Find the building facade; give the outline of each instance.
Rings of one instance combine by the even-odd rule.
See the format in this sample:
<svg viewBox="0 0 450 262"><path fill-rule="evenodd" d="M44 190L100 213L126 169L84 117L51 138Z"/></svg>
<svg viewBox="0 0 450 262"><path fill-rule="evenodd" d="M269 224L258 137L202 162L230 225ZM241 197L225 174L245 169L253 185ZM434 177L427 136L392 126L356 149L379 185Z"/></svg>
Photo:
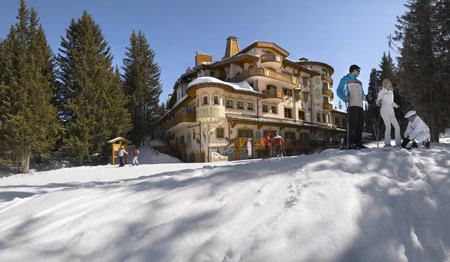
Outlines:
<svg viewBox="0 0 450 262"><path fill-rule="evenodd" d="M167 141L172 150L178 153L181 160L188 162L199 162L247 159L247 142L250 137L254 143L252 158L262 157L264 153L264 137L269 132L273 137L277 131L285 140L284 148L288 156L318 151L323 148L337 146L345 133L346 112L333 109L331 102L334 97L332 90L333 82L331 76L335 70L326 63L301 59L297 61L288 59L289 53L274 43L256 41L240 51L237 37L230 36L227 40L225 56L214 63L210 55L197 52L195 58L195 67L186 71L176 82L167 103L167 113L158 120L158 127L154 132L154 136Z"/></svg>

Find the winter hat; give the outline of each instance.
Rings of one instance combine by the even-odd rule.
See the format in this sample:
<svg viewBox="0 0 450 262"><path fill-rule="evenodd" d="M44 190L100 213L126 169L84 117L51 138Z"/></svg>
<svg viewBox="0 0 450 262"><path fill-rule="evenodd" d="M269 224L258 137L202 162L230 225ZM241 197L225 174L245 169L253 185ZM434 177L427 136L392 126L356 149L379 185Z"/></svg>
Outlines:
<svg viewBox="0 0 450 262"><path fill-rule="evenodd" d="M408 112L407 112L405 116L405 118L408 118L414 115L416 115L416 111L412 110Z"/></svg>

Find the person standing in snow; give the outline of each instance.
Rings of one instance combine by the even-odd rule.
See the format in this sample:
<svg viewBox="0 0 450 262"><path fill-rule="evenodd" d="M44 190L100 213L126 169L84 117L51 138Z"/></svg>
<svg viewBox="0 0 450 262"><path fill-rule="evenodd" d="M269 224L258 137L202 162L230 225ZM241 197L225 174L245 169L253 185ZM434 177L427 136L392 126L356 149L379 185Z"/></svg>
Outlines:
<svg viewBox="0 0 450 262"><path fill-rule="evenodd" d="M139 165L138 156L140 152L139 151L138 147L136 146L133 151L133 158L132 165Z"/></svg>
<svg viewBox="0 0 450 262"><path fill-rule="evenodd" d="M119 167L121 167L125 165L124 160L124 154L127 154L128 156L128 152L125 150L123 144L120 148L120 149L118 153L119 160L120 164Z"/></svg>
<svg viewBox="0 0 450 262"><path fill-rule="evenodd" d="M430 148L430 132L428 126L422 121L420 117L416 115L416 111L413 110L408 112L405 116L408 120L408 125L406 130L404 134L404 138L401 146L405 149L411 140L413 149L418 147L417 143L421 143L425 148Z"/></svg>
<svg viewBox="0 0 450 262"><path fill-rule="evenodd" d="M394 102L394 98L391 81L388 79L383 79L383 88L379 92L377 98L377 104L381 105L380 114L384 122L385 126L385 147L391 147L391 125L394 126L395 132L395 136L396 146L399 147L401 146L401 141L400 128L397 120L395 116L394 108L400 107Z"/></svg>
<svg viewBox="0 0 450 262"><path fill-rule="evenodd" d="M271 144L270 132L269 134L268 132L264 139L264 145L266 150L265 151L265 155L267 159L269 157L268 153L269 151L269 147Z"/></svg>
<svg viewBox="0 0 450 262"><path fill-rule="evenodd" d="M276 147L276 152L277 158L280 158L282 155L282 146L284 142L284 140L276 131L276 135L272 140L273 143Z"/></svg>
<svg viewBox="0 0 450 262"><path fill-rule="evenodd" d="M346 144L348 149L357 149L366 148L362 143L362 134L364 122L363 102L365 101L365 95L363 90L362 83L357 78L360 74L360 67L356 65L351 65L349 69L349 73L341 79L339 84L337 88L337 93L338 97L344 101L347 105L348 123L347 134L344 139L344 144Z"/></svg>
<svg viewBox="0 0 450 262"><path fill-rule="evenodd" d="M251 138L249 138L247 142L247 144L248 158L250 159L252 158L252 154L253 142Z"/></svg>

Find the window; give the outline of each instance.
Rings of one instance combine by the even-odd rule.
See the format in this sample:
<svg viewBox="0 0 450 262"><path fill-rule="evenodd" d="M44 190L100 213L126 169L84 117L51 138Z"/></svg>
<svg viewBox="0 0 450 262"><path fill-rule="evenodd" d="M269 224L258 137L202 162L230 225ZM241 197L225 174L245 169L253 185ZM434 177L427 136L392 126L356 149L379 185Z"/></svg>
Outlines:
<svg viewBox="0 0 450 262"><path fill-rule="evenodd" d="M327 122L327 119L325 114L323 112L322 116L322 120L323 122Z"/></svg>
<svg viewBox="0 0 450 262"><path fill-rule="evenodd" d="M181 136L179 142L180 140L180 144L185 144L185 137L183 136Z"/></svg>
<svg viewBox="0 0 450 262"><path fill-rule="evenodd" d="M305 77L303 79L303 83L304 87L307 87L308 85L309 78Z"/></svg>
<svg viewBox="0 0 450 262"><path fill-rule="evenodd" d="M233 105L233 100L231 100L227 99L226 102L226 108L234 108Z"/></svg>
<svg viewBox="0 0 450 262"><path fill-rule="evenodd" d="M341 126L341 123L340 118L336 117L335 118L335 125L339 127Z"/></svg>
<svg viewBox="0 0 450 262"><path fill-rule="evenodd" d="M217 128L216 131L216 138L224 138L224 129L222 128Z"/></svg>
<svg viewBox="0 0 450 262"><path fill-rule="evenodd" d="M208 102L208 98L209 97L205 96L203 98L203 105L208 105L209 103Z"/></svg>
<svg viewBox="0 0 450 262"><path fill-rule="evenodd" d="M267 90L271 90L276 91L276 87L272 85L267 85Z"/></svg>
<svg viewBox="0 0 450 262"><path fill-rule="evenodd" d="M252 111L254 111L253 103L251 102L247 102L247 110Z"/></svg>
<svg viewBox="0 0 450 262"><path fill-rule="evenodd" d="M285 132L285 139L295 139L295 133L293 132Z"/></svg>
<svg viewBox="0 0 450 262"><path fill-rule="evenodd" d="M238 132L238 137L253 137L252 132L252 130L246 129L239 129Z"/></svg>
<svg viewBox="0 0 450 262"><path fill-rule="evenodd" d="M284 108L284 117L287 118L292 118L292 109L290 108Z"/></svg>
<svg viewBox="0 0 450 262"><path fill-rule="evenodd" d="M317 113L317 122L321 122L321 114L319 113Z"/></svg>
<svg viewBox="0 0 450 262"><path fill-rule="evenodd" d="M270 133L270 136L273 137L275 136L276 131L268 130L264 130L263 133L264 139L266 136L266 135Z"/></svg>
<svg viewBox="0 0 450 262"><path fill-rule="evenodd" d="M329 103L329 98L328 97L324 97L323 99L323 103Z"/></svg>
<svg viewBox="0 0 450 262"><path fill-rule="evenodd" d="M242 101L237 101L236 106L237 104L236 108L239 109L244 109L244 102Z"/></svg>
<svg viewBox="0 0 450 262"><path fill-rule="evenodd" d="M308 102L308 98L309 94L307 93L303 93L303 100L306 102Z"/></svg>
<svg viewBox="0 0 450 262"><path fill-rule="evenodd" d="M322 70L322 74L324 75L328 75L328 72L326 70Z"/></svg>
<svg viewBox="0 0 450 262"><path fill-rule="evenodd" d="M277 106L273 105L271 107L271 111L273 114L277 114L278 113L277 110Z"/></svg>
<svg viewBox="0 0 450 262"><path fill-rule="evenodd" d="M213 103L214 105L218 105L219 103L219 97L218 96L214 96L213 99Z"/></svg>
<svg viewBox="0 0 450 262"><path fill-rule="evenodd" d="M344 118L341 119L342 125L342 127L346 127L347 123L346 119Z"/></svg>
<svg viewBox="0 0 450 262"><path fill-rule="evenodd" d="M327 83L323 83L323 87L324 89L328 89L328 84Z"/></svg>
<svg viewBox="0 0 450 262"><path fill-rule="evenodd" d="M283 94L286 96L291 96L292 98L292 90L284 88L283 89Z"/></svg>
<svg viewBox="0 0 450 262"><path fill-rule="evenodd" d="M309 139L309 134L305 133L300 133L300 140L303 141L308 141Z"/></svg>
<svg viewBox="0 0 450 262"><path fill-rule="evenodd" d="M262 112L267 113L269 112L269 106L267 104L263 104L262 107Z"/></svg>
<svg viewBox="0 0 450 262"><path fill-rule="evenodd" d="M298 111L298 118L301 120L305 120L305 112L303 111Z"/></svg>

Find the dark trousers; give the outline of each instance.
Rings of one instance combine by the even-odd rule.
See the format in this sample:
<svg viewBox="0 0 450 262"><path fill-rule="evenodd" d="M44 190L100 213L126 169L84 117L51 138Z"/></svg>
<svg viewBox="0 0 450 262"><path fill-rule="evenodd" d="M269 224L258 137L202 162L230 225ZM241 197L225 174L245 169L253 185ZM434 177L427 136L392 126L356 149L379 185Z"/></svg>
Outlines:
<svg viewBox="0 0 450 262"><path fill-rule="evenodd" d="M346 134L344 138L344 144L347 145L347 136L349 140L348 145L356 144L354 145L362 145L362 134L364 122L364 115L363 108L355 106L351 106L353 107L349 107L347 112L348 116L347 120L348 122L348 126Z"/></svg>
<svg viewBox="0 0 450 262"><path fill-rule="evenodd" d="M119 164L120 167L125 165L124 161L124 157L122 156L123 157L119 157L119 161L120 165Z"/></svg>
<svg viewBox="0 0 450 262"><path fill-rule="evenodd" d="M269 146L267 145L265 145L265 150L266 148L265 155L267 157L269 157L268 153L269 151Z"/></svg>

